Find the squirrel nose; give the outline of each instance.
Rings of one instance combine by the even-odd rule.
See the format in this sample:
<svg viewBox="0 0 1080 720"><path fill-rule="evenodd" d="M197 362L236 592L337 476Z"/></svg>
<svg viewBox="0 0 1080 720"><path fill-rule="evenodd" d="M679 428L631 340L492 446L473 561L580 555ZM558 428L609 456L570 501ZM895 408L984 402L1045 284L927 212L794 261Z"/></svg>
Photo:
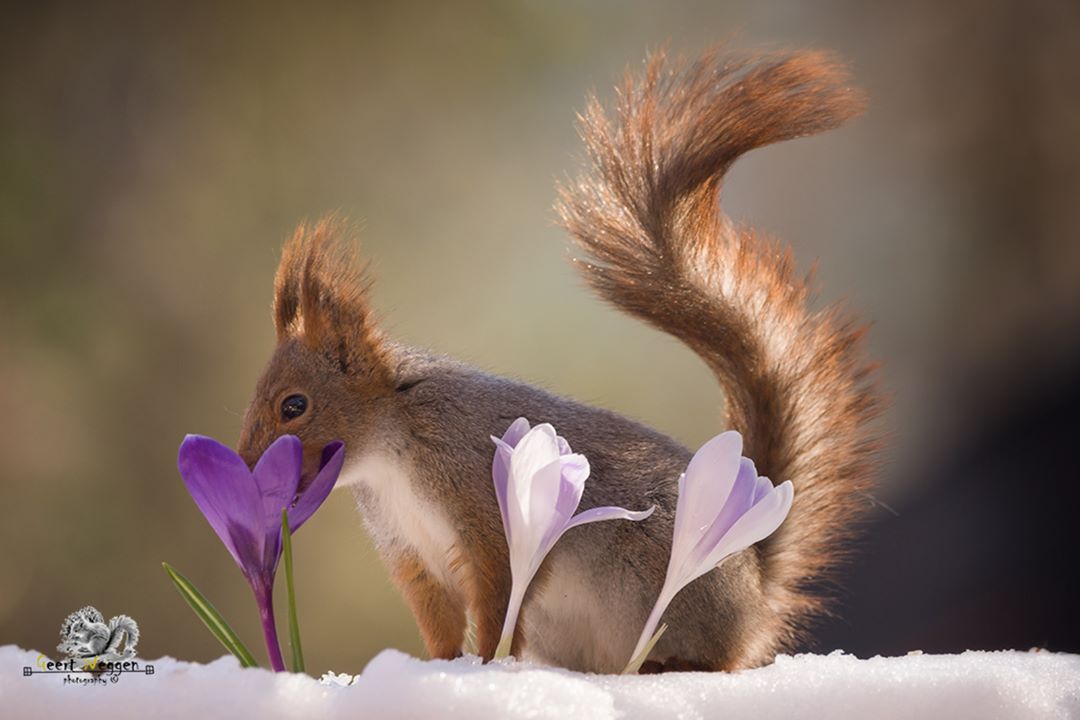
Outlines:
<svg viewBox="0 0 1080 720"><path fill-rule="evenodd" d="M245 428L237 445L236 450L249 469L253 469L258 460L261 455L261 449L258 448L258 444L255 440L254 433L247 428Z"/></svg>
<svg viewBox="0 0 1080 720"><path fill-rule="evenodd" d="M259 457L259 454L252 452L238 449L238 453L250 470L253 470Z"/></svg>

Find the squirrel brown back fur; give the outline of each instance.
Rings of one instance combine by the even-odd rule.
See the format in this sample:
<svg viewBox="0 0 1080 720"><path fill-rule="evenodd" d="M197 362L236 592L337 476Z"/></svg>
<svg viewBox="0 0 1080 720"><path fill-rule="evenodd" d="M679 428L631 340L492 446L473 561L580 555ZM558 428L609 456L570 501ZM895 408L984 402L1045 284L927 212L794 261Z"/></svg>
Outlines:
<svg viewBox="0 0 1080 720"><path fill-rule="evenodd" d="M791 251L730 220L719 205L723 176L741 154L760 146L833 128L861 112L863 97L849 87L846 70L824 53L728 58L713 52L693 63L667 61L663 54L651 56L640 79L629 75L620 88L612 119L593 96L579 122L592 166L574 182L561 187L557 209L568 232L589 257L575 262L586 280L604 299L688 344L716 374L727 400L728 425L744 434L744 452L773 481L793 480L796 495L790 516L777 533L760 543L766 599L784 621L788 643L821 604L820 583L842 555L856 516L866 504L879 442L871 421L881 408L871 365L864 359L861 343L864 329L838 307L812 312L808 282L796 276Z"/></svg>

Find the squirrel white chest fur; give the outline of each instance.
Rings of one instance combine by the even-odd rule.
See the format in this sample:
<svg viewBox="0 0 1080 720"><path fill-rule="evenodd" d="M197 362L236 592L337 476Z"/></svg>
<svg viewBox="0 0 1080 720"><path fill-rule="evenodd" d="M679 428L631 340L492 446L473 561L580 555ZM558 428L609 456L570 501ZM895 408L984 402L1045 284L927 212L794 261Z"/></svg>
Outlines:
<svg viewBox="0 0 1080 720"><path fill-rule="evenodd" d="M453 552L458 540L452 524L442 509L416 495L407 465L378 452L361 456L344 468L338 485L351 488L358 499L361 513L379 547L392 553L404 549L415 553L428 571L448 588L461 590L461 581L452 568Z"/></svg>

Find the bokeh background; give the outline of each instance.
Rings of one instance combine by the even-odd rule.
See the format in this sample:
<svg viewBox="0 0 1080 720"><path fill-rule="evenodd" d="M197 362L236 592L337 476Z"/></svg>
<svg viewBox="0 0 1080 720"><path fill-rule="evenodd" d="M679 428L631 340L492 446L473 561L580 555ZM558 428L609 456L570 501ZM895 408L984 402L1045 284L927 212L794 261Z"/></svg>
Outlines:
<svg viewBox="0 0 1080 720"><path fill-rule="evenodd" d="M602 306L577 281L551 210L554 180L578 166L574 114L591 88L606 92L621 71L661 44L691 54L724 39L737 48L818 47L842 54L872 100L866 116L837 132L758 151L735 166L723 201L731 214L790 241L804 269L818 264L822 302L845 300L873 324L869 343L894 402L883 423L892 440L860 553L846 574L841 604L808 648L871 654L1035 646L1080 652L1076 553L1080 356L1080 10L1076 2L645 2L511 0L499 3L22 3L4 8L0 39L0 583L0 641L52 652L62 617L85 604L135 617L142 628L141 655L207 660L222 653L163 576L160 561L170 561L199 584L261 656L261 640L247 586L183 489L174 467L177 444L188 431L234 441L256 376L272 348L271 281L280 245L299 221L339 210L361 221L364 253L374 265L378 313L395 337L634 416L694 446L719 431L723 399L702 363L680 345ZM296 540L298 583L309 670L356 670L385 646L421 653L418 636L345 495L335 496Z"/></svg>

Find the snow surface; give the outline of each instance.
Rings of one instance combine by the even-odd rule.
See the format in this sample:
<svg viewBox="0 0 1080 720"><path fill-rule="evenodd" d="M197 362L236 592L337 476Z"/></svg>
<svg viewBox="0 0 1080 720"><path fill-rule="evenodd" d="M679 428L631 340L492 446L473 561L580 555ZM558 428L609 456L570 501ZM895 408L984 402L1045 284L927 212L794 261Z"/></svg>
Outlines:
<svg viewBox="0 0 1080 720"><path fill-rule="evenodd" d="M240 668L236 660L227 656L206 665L165 658L153 661L154 675L123 674L118 682L95 686L63 685L63 675L22 676L22 666L35 667L40 654L9 645L0 648L0 718L199 718L218 717L291 718L626 718L834 718L980 718L1080 718L1080 656L1042 652L967 652L960 655L923 655L861 660L845 654L780 656L772 666L736 673L681 673L631 677L588 675L514 662L482 665L476 657L447 661L422 661L390 649L375 657L360 675L327 675L322 682L306 676Z"/></svg>

